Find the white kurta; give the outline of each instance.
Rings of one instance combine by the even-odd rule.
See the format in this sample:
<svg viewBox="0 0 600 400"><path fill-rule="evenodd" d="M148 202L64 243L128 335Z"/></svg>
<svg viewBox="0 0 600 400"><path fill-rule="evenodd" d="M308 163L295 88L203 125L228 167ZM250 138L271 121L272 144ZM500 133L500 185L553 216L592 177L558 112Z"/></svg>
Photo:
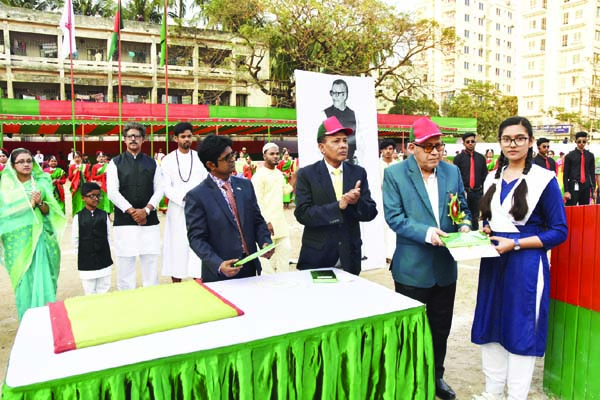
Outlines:
<svg viewBox="0 0 600 400"><path fill-rule="evenodd" d="M140 255L160 255L160 225L145 226L131 225L114 226L114 255L118 257L134 257ZM123 212L132 207L131 203L119 192L119 186L120 188L117 168L112 159L107 168L107 193L110 200ZM160 186L160 168L157 166L153 181L154 192L148 203L156 209L163 195L162 189Z"/></svg>
<svg viewBox="0 0 600 400"><path fill-rule="evenodd" d="M188 241L184 208L185 202L184 198L187 193L203 181L207 176L206 168L201 163L196 151L192 150L186 154L181 153L178 149L163 158L161 164L161 184L165 195L169 200L166 223L164 232L162 260L162 275L180 278L201 278L201 261L190 247ZM189 181L184 183L184 179Z"/></svg>

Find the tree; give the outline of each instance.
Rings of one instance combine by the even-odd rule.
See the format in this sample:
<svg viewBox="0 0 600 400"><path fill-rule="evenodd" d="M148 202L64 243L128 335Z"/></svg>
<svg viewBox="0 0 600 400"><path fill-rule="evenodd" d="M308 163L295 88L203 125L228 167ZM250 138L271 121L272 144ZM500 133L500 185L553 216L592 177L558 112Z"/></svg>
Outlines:
<svg viewBox="0 0 600 400"><path fill-rule="evenodd" d="M132 20L149 22L158 24L161 23L163 16L163 4L161 0L132 0L127 3L123 3L123 16L125 19Z"/></svg>
<svg viewBox="0 0 600 400"><path fill-rule="evenodd" d="M390 114L417 115L439 116L439 105L434 100L424 97L419 98L415 100L408 97L404 96L398 98L388 112Z"/></svg>
<svg viewBox="0 0 600 400"><path fill-rule="evenodd" d="M297 69L335 74L374 77L376 87L391 81L409 82L409 78L404 74L404 70L416 56L430 49L452 50L455 39L454 29L442 28L432 20L412 21L407 14L398 13L379 0L332 0L325 2L318 0L251 0L243 2L236 0L211 0L206 9L210 27L229 30L238 34L246 46L251 49L250 53L236 61L241 72L249 73L253 82L265 93L272 96L277 106L294 107L294 88L293 71ZM269 67L270 75L263 72L264 67ZM406 90L410 85L396 85ZM378 96L386 96L384 90ZM268 59L269 65L263 64Z"/></svg>
<svg viewBox="0 0 600 400"><path fill-rule="evenodd" d="M72 0L74 14L79 15L93 16L110 17L114 15L115 11L115 5L111 2L100 0Z"/></svg>
<svg viewBox="0 0 600 400"><path fill-rule="evenodd" d="M0 0L0 3L13 7L17 7L35 10L40 11L51 11L59 9L60 5L57 0Z"/></svg>
<svg viewBox="0 0 600 400"><path fill-rule="evenodd" d="M497 137L497 129L501 122L508 117L516 115L518 110L518 99L514 96L505 96L490 83L473 82L459 92L459 93L442 104L442 112L445 116L452 117L464 117L477 118L477 133L485 140L495 140Z"/></svg>

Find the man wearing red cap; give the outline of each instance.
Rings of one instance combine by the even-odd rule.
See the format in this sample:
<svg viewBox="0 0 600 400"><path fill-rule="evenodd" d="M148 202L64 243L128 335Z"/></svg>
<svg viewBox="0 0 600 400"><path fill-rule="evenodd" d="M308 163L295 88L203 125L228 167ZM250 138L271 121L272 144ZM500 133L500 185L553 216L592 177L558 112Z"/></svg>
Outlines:
<svg viewBox="0 0 600 400"><path fill-rule="evenodd" d="M371 197L366 172L363 168L345 161L348 155L348 136L353 135L353 130L343 126L335 116L327 119L320 125L317 135L317 142L324 159L301 169L297 172L296 195L297 206L294 213L297 219L304 227L302 242L297 268L301 270L308 269L338 267L357 276L361 270L361 239L359 222L370 221L377 215L376 204Z"/></svg>
<svg viewBox="0 0 600 400"><path fill-rule="evenodd" d="M420 118L413 124L413 133L408 149L413 153L406 161L389 167L384 171L383 196L385 219L389 226L396 234L396 247L391 267L396 292L425 303L432 336L435 364L436 396L444 400L455 399L455 393L443 379L447 340L451 328L457 277L457 264L443 244L440 238L449 232L470 231L471 215L464 196L464 188L459 169L448 163L441 162L444 148L438 126L427 118ZM456 196L460 210L465 213L465 217L455 223L450 216L451 197Z"/></svg>

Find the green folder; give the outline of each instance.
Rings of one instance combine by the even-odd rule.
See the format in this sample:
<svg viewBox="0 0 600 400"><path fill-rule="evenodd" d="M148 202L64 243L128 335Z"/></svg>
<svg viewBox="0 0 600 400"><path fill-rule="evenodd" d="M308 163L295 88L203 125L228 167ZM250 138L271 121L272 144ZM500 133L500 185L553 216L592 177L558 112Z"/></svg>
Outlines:
<svg viewBox="0 0 600 400"><path fill-rule="evenodd" d="M469 232L459 232L449 233L447 237L440 236L441 240L447 248L467 247L487 245L491 244L489 237L483 233L479 231L471 231Z"/></svg>
<svg viewBox="0 0 600 400"><path fill-rule="evenodd" d="M239 267L248 262L263 255L264 254L275 248L278 244L273 243L248 256L241 260L240 260L233 264L234 267Z"/></svg>

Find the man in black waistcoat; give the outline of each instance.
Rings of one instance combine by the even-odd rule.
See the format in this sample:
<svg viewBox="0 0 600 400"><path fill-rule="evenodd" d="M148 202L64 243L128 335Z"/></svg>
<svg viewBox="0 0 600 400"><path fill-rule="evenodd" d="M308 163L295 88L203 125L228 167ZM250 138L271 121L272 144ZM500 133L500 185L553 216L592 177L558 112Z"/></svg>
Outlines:
<svg viewBox="0 0 600 400"><path fill-rule="evenodd" d="M576 148L570 152L565 156L563 168L564 197L566 200L566 206L579 205L588 205L594 189L596 185L595 178L595 158L594 154L585 149L588 140L588 136L587 132L576 132Z"/></svg>
<svg viewBox="0 0 600 400"><path fill-rule="evenodd" d="M537 164L543 168L550 170L556 174L557 173L556 164L555 160L550 157L548 153L549 153L549 139L543 137L538 139L536 143L538 149L538 153L533 159L533 163Z"/></svg>
<svg viewBox="0 0 600 400"><path fill-rule="evenodd" d="M466 194L466 198L468 206L471 212L472 220L472 229L477 231L480 212L479 207L479 203L483 193L483 185L488 173L485 156L475 151L476 139L476 134L473 132L469 132L462 135L464 150L455 156L453 162L460 170Z"/></svg>
<svg viewBox="0 0 600 400"><path fill-rule="evenodd" d="M104 210L97 208L102 196L100 186L94 182L85 182L81 188L81 196L86 206L74 216L72 227L72 241L78 255L78 268L85 295L94 294L99 294L108 292L111 286L111 279L113 262L111 255L109 241L110 234L108 214Z"/></svg>
<svg viewBox="0 0 600 400"><path fill-rule="evenodd" d="M163 195L160 183L160 172L155 160L141 151L146 130L144 126L137 123L132 123L125 126L124 134L127 151L112 159L107 168L107 185L108 197L115 204L114 224L114 233L115 239L114 248L117 264L117 288L121 290L132 289L136 287L136 256L140 257L143 286L149 286L158 284L158 258L160 254L160 229L156 208Z"/></svg>

